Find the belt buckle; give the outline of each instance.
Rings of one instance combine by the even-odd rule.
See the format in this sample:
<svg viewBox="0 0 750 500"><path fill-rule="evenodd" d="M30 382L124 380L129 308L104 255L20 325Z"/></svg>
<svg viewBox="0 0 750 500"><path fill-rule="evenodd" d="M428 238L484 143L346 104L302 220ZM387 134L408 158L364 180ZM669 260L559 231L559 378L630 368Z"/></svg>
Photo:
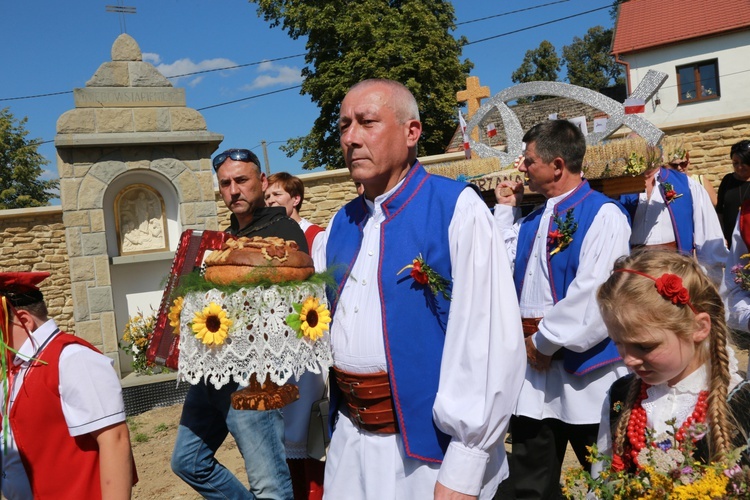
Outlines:
<svg viewBox="0 0 750 500"><path fill-rule="evenodd" d="M360 411L365 411L368 409L366 408L361 407L360 407L353 408L354 412L353 416L350 414L353 418L359 425L359 426L366 425L366 424L362 419L361 414L360 416Z"/></svg>
<svg viewBox="0 0 750 500"><path fill-rule="evenodd" d="M351 395L356 396L355 392L355 388L359 386L360 384L360 382L347 382L347 385L349 389L348 392Z"/></svg>

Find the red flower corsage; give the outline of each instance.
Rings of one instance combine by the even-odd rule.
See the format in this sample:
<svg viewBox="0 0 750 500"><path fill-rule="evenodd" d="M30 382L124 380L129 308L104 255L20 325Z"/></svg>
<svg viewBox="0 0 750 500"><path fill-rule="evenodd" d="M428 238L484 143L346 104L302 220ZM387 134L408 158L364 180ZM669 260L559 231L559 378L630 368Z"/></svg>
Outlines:
<svg viewBox="0 0 750 500"><path fill-rule="evenodd" d="M554 247L550 252L550 257L567 247L573 240L573 235L577 229L577 224L573 216L573 210L569 209L566 213L565 221L556 215L553 215L553 222L557 225L557 229L549 231L548 238L549 245Z"/></svg>
<svg viewBox="0 0 750 500"><path fill-rule="evenodd" d="M418 283L422 285L427 285L435 296L440 292L446 300L450 300L449 281L431 268L424 260L420 253L411 263L403 267L397 274L398 275L407 269L411 269L410 276Z"/></svg>
<svg viewBox="0 0 750 500"><path fill-rule="evenodd" d="M670 183L663 183L664 191L664 195L665 203L669 204L676 199L682 196L682 194L678 194Z"/></svg>

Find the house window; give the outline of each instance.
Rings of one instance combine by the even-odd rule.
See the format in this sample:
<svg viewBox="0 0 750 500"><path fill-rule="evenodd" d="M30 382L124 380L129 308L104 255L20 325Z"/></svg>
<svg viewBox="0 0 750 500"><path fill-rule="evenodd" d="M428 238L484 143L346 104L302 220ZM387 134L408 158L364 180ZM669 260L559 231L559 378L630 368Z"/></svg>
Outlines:
<svg viewBox="0 0 750 500"><path fill-rule="evenodd" d="M717 59L676 67L677 77L679 104L715 99L720 98L718 63Z"/></svg>

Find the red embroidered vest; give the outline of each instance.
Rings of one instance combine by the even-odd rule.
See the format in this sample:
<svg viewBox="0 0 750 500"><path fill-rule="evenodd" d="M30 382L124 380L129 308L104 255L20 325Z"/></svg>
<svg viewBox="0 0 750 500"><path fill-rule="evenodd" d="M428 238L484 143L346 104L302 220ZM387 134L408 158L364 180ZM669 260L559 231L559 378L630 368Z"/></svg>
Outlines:
<svg viewBox="0 0 750 500"><path fill-rule="evenodd" d="M70 334L61 333L54 337L37 357L49 364L33 362L27 373L9 416L12 429L35 499L40 500L48 498L58 500L101 499L101 493L98 444L90 434L71 437L66 424L60 400L59 383L59 360L62 349L69 344L79 344L97 350L89 343Z"/></svg>

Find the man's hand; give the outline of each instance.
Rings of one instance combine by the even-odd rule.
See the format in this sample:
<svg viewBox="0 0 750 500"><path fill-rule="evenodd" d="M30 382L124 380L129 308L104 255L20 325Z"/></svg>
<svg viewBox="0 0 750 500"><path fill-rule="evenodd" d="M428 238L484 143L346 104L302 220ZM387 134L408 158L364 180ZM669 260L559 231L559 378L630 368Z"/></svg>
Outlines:
<svg viewBox="0 0 750 500"><path fill-rule="evenodd" d="M536 370L542 372L548 370L550 366L552 357L543 354L536 349L531 336L524 338L527 354L527 359L530 366Z"/></svg>
<svg viewBox="0 0 750 500"><path fill-rule="evenodd" d="M439 482L436 482L434 493L434 500L472 500L477 499L477 496L471 495L467 495L453 490L443 485Z"/></svg>
<svg viewBox="0 0 750 500"><path fill-rule="evenodd" d="M519 206L523 198L524 186L522 182L502 181L495 187L495 195L497 204L512 206Z"/></svg>

